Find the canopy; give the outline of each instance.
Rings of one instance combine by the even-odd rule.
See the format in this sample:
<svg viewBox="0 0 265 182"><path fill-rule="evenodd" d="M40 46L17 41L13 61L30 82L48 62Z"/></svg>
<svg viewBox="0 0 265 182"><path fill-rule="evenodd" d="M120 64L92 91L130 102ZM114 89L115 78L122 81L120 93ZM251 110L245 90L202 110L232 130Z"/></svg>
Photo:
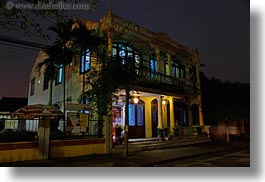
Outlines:
<svg viewBox="0 0 265 182"><path fill-rule="evenodd" d="M15 111L14 115L18 117L20 119L31 119L43 117L48 117L63 118L63 112L59 109L55 107L46 105L38 104L36 105L31 105L22 107Z"/></svg>

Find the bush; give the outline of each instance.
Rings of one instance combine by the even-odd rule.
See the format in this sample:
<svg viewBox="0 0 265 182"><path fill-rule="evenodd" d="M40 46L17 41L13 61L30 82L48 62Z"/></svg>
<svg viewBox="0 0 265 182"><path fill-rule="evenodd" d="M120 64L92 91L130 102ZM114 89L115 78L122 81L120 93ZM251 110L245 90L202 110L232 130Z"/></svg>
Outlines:
<svg viewBox="0 0 265 182"><path fill-rule="evenodd" d="M0 132L0 142L18 142L27 141L31 141L35 140L35 136L38 134L35 132L34 132L23 130L18 130L6 129Z"/></svg>

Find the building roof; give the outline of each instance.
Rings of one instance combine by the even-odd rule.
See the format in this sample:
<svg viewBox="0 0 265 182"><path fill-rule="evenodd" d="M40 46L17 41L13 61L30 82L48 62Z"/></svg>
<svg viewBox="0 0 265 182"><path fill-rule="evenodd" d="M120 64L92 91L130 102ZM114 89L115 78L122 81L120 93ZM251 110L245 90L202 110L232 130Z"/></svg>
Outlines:
<svg viewBox="0 0 265 182"><path fill-rule="evenodd" d="M0 113L1 111L4 112L13 112L22 107L27 105L28 99L28 98L9 97L2 97L0 101Z"/></svg>

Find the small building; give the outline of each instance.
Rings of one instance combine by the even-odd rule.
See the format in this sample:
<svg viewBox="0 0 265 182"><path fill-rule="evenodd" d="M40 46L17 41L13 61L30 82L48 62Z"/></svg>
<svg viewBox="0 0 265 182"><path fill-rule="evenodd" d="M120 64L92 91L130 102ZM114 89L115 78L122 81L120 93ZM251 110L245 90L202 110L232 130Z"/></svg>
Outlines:
<svg viewBox="0 0 265 182"><path fill-rule="evenodd" d="M18 129L18 121L12 119L12 113L14 112L21 107L26 106L28 102L28 100L27 98L11 97L2 97L0 101L0 131L6 128Z"/></svg>
<svg viewBox="0 0 265 182"><path fill-rule="evenodd" d="M129 138L144 138L157 137L157 127L169 127L171 134L176 126L181 126L186 128L190 128L194 125L204 126L202 111L200 80L200 69L199 54L198 50L187 47L172 40L169 36L164 33L158 33L124 19L115 15L109 10L108 14L97 22L93 22L88 20L83 20L87 28L91 30L96 29L101 32L107 32L108 51L113 59L117 58L122 59L129 56L137 68L137 85L132 90L136 93L139 100L137 104L132 102L129 105ZM52 87L52 103L63 110L63 92L65 82L65 108L67 120L69 119L73 122L76 118L76 114L84 114L83 108L87 104L81 96L84 90L89 90L89 86L86 81L93 67L97 67L96 53L88 49L80 55L75 55L71 64L65 66L65 80L63 78L63 65L59 65L57 75ZM50 87L47 80L44 75L44 69L42 69L40 75L36 70L36 66L47 57L44 51L40 51L30 74L28 102L29 105L38 104L48 104ZM118 125L124 126L125 120L125 100L119 99L112 103L113 117L113 126ZM119 95L124 96L124 90L120 90ZM76 125L76 123L71 123L71 125ZM171 27L164 27L166 29Z"/></svg>

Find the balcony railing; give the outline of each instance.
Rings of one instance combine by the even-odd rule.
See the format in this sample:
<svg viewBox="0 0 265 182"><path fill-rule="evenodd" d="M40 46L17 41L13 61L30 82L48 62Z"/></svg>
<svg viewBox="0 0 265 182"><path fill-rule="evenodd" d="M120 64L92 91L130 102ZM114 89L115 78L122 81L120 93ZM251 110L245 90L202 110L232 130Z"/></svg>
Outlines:
<svg viewBox="0 0 265 182"><path fill-rule="evenodd" d="M136 68L136 72L139 77L138 78L139 80L147 82L151 82L159 84L166 84L174 87L181 91L192 91L196 92L198 91L198 87L196 83L192 81L188 81L180 78L176 78L159 72L155 72L153 71L148 67L144 66L140 66L137 70Z"/></svg>

